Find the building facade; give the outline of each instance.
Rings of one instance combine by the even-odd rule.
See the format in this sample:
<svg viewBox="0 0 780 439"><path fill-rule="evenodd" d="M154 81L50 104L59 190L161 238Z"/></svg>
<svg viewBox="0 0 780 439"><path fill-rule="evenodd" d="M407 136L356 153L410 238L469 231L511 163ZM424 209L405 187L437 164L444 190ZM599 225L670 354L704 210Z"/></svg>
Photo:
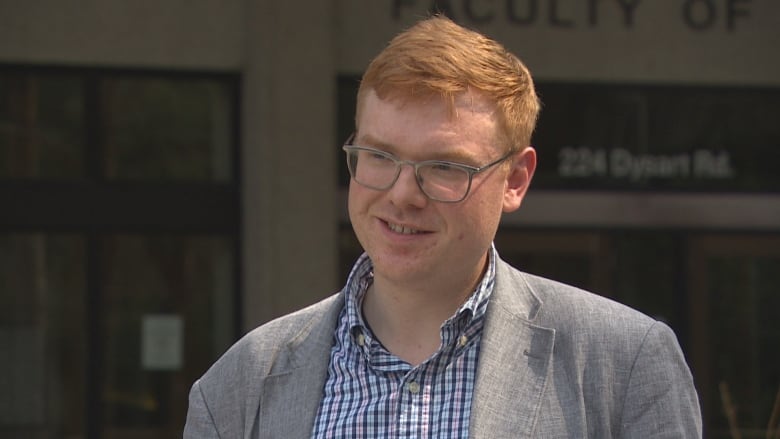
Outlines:
<svg viewBox="0 0 780 439"><path fill-rule="evenodd" d="M157 438L178 436L183 425L188 387L238 336L259 324L337 291L360 248L351 233L345 207L346 173L340 145L352 130L356 84L367 63L395 33L436 9L503 42L527 63L538 83L543 109L534 141L540 165L524 207L504 219L495 243L503 257L526 271L559 279L622 301L670 324L675 329L694 373L702 401L708 437L763 436L776 425L780 404L780 328L776 316L780 301L780 181L773 167L780 161L780 125L775 121L780 102L780 3L770 0L588 1L562 0L475 0L309 1L257 0L16 2L0 0L0 350L0 374L7 390L0 397L0 437L61 438Z"/></svg>

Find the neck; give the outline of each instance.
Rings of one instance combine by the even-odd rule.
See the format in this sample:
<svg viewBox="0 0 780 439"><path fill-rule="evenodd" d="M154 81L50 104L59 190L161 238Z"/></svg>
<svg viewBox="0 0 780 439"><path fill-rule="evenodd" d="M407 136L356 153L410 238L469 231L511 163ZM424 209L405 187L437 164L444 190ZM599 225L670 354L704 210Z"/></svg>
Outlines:
<svg viewBox="0 0 780 439"><path fill-rule="evenodd" d="M468 277L457 278L453 274L449 282L432 285L400 285L375 274L374 283L366 294L363 304L363 315L374 334L390 352L414 366L423 362L437 351L441 343L440 330L443 323L454 314L475 289L484 272L484 268Z"/></svg>

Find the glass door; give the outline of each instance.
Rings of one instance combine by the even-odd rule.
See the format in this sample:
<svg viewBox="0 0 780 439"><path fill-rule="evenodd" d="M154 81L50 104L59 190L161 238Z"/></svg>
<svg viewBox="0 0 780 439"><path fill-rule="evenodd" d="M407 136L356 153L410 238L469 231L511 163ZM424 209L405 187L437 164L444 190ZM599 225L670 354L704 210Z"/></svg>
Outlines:
<svg viewBox="0 0 780 439"><path fill-rule="evenodd" d="M0 437L49 438L84 437L86 419L84 415L87 404L86 388L88 356L86 350L85 240L78 235L17 233L0 235L0 368Z"/></svg>
<svg viewBox="0 0 780 439"><path fill-rule="evenodd" d="M690 360L702 402L707 437L716 438L780 437L780 320L780 237L776 234L757 234L752 235L705 235L692 238L688 254L690 295L689 317L693 328L690 346Z"/></svg>
<svg viewBox="0 0 780 439"><path fill-rule="evenodd" d="M236 135L238 79L235 75L202 73L123 72L94 69L0 66L0 390L0 438L71 439L171 438L182 434L190 385L231 345L239 332L239 189Z"/></svg>
<svg viewBox="0 0 780 439"><path fill-rule="evenodd" d="M582 288L594 293L611 298L665 322L673 328L682 342L685 338L687 327L684 316L686 294L682 281L684 266L681 262L684 254L685 234L677 231L651 230L558 230L501 228L496 238L496 245L501 256L511 264L521 270Z"/></svg>
<svg viewBox="0 0 780 439"><path fill-rule="evenodd" d="M608 296L612 291L608 275L610 263L608 241L604 235L589 231L567 231L523 230L508 228L501 228L496 235L495 244L501 258L520 270L559 281Z"/></svg>

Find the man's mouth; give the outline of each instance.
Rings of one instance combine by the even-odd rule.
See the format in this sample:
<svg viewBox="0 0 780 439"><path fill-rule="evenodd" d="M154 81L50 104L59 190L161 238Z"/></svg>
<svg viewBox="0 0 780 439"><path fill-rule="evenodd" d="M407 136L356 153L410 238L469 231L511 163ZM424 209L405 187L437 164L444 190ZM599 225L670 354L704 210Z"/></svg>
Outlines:
<svg viewBox="0 0 780 439"><path fill-rule="evenodd" d="M418 234L423 232L419 230L404 226L388 222L386 222L388 228L394 232L401 234L408 235Z"/></svg>

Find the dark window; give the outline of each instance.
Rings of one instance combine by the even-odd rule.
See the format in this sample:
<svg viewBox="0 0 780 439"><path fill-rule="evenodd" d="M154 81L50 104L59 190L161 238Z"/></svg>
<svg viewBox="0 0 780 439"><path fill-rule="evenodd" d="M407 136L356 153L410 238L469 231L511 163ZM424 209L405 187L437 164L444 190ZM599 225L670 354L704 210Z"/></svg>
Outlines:
<svg viewBox="0 0 780 439"><path fill-rule="evenodd" d="M123 437L172 437L181 434L189 387L238 335L239 259L239 190L237 170L238 76L233 74L160 72L1 65L0 70L0 349L4 354L0 372L12 385L0 394L0 437L85 437L89 439Z"/></svg>

